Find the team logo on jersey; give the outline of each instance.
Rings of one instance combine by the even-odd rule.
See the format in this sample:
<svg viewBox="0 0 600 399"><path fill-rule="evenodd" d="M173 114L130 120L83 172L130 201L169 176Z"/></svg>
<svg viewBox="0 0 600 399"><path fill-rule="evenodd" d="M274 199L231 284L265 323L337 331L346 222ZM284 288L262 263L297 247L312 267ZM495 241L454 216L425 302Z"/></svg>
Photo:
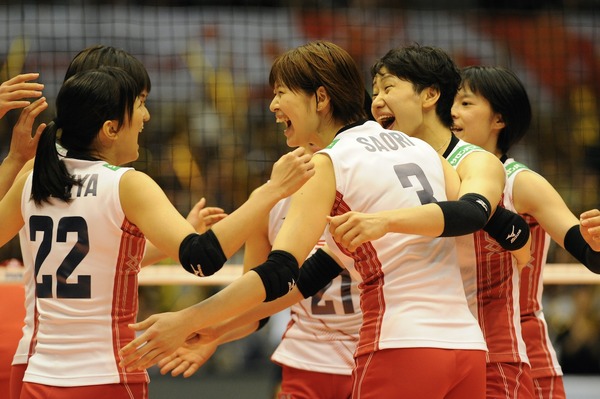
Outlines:
<svg viewBox="0 0 600 399"><path fill-rule="evenodd" d="M474 151L480 151L478 150L485 151L478 146L470 144L469 144L458 147L456 147L453 151L447 158L448 162L453 166L457 166L461 160L465 156Z"/></svg>
<svg viewBox="0 0 600 399"><path fill-rule="evenodd" d="M517 230L519 231L515 233L515 227L513 224L511 233L508 235L506 239L510 241L512 244L518 238L521 233L521 229Z"/></svg>
<svg viewBox="0 0 600 399"><path fill-rule="evenodd" d="M507 177L510 177L516 172L523 169L527 169L528 170L529 168L523 164L520 163L515 161L505 166L506 173Z"/></svg>

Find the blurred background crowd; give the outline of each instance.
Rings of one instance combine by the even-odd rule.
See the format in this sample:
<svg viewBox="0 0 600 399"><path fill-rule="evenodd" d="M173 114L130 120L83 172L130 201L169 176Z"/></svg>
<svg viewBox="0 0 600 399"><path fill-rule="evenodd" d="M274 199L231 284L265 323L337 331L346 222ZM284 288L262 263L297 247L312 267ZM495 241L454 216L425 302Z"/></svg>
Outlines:
<svg viewBox="0 0 600 399"><path fill-rule="evenodd" d="M25 72L38 72L51 106L39 119L47 121L53 117L53 101L69 61L80 50L92 44L105 44L125 49L145 63L153 84L147 104L152 117L141 135L140 159L132 165L155 178L184 215L199 198L206 197L209 205L223 207L228 213L245 201L251 191L267 179L273 162L286 150L285 139L268 108L273 93L267 81L271 61L281 52L311 40L326 38L346 48L364 71L366 89L370 91L369 66L392 47L414 42L440 47L451 54L459 66L479 64L507 66L515 71L526 85L533 105L534 123L514 155L547 178L576 213L599 206L600 154L600 0L499 0L456 0L451 7L443 0L307 0L223 0L107 1L0 1L0 80ZM565 373L600 374L600 285L547 285L544 300L546 317ZM242 341L222 347L206 367L216 372L243 369L255 364L265 365L279 335L276 322L270 328ZM218 289L167 285L141 288L140 319L154 312L181 308L200 300ZM18 112L10 113L0 121L0 158L4 159ZM0 249L0 261L20 258L18 239ZM566 263L575 262L564 250L553 246L548 262ZM231 262L240 263L239 255Z"/></svg>

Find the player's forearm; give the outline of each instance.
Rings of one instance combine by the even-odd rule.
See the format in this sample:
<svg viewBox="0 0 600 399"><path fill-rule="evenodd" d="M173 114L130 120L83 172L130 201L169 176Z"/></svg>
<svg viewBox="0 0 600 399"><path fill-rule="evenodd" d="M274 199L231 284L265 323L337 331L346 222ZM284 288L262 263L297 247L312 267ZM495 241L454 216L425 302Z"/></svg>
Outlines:
<svg viewBox="0 0 600 399"><path fill-rule="evenodd" d="M266 296L264 287L261 280L255 272L250 271L234 281L222 290L199 303L179 311L182 319L186 320L193 331L200 331L226 322L227 320L244 313L249 309L253 308L263 302Z"/></svg>
<svg viewBox="0 0 600 399"><path fill-rule="evenodd" d="M220 335L218 337L215 342L220 345L242 339L248 336L257 331L259 323L258 320L254 322L237 327L226 327L227 329ZM223 325L226 326L227 324Z"/></svg>
<svg viewBox="0 0 600 399"><path fill-rule="evenodd" d="M0 165L0 200L4 197L10 188L19 172L25 164L25 162L22 162L16 158L8 155Z"/></svg>
<svg viewBox="0 0 600 399"><path fill-rule="evenodd" d="M432 204L428 204L423 206L378 212L379 216L386 227L385 230L388 232L421 235L431 237L437 237L442 234L444 227L443 213L439 206Z"/></svg>
<svg viewBox="0 0 600 399"><path fill-rule="evenodd" d="M265 218L274 205L281 199L281 191L267 183L256 190L250 198L241 206L225 218L214 225L212 229L218 239L224 254L228 259L238 251L248 238L255 231L256 225L260 220Z"/></svg>
<svg viewBox="0 0 600 399"><path fill-rule="evenodd" d="M257 306L234 317L229 319L225 322L214 327L216 335L222 336L228 334L226 332L247 326L254 326L252 332L256 331L259 321L288 308L292 305L303 299L302 294L295 287L290 293L274 301L262 303Z"/></svg>
<svg viewBox="0 0 600 399"><path fill-rule="evenodd" d="M494 209L485 197L476 193L469 193L462 195L457 201L442 201L412 208L405 208L387 212L388 219L384 212L383 219L387 224L386 228L388 232L394 232L427 236L432 237L453 237L472 233L481 229L486 225Z"/></svg>

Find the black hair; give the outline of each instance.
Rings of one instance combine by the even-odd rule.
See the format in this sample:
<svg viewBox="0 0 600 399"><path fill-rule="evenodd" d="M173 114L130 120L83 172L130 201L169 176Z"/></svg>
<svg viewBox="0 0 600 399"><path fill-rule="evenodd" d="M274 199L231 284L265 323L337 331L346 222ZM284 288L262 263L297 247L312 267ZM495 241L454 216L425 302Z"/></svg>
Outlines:
<svg viewBox="0 0 600 399"><path fill-rule="evenodd" d="M72 186L80 184L67 170L57 151L56 145L58 132L60 129L60 145L67 150L83 154L89 154L93 143L106 121L117 120L119 129L126 123L130 123L136 98L139 94L137 84L129 74L120 68L112 67L102 67L98 69L86 71L73 75L64 82L57 96L56 103L56 117L42 132L35 156L33 175L32 198L37 205L50 201L51 196L66 202L70 202L70 193Z"/></svg>
<svg viewBox="0 0 600 399"><path fill-rule="evenodd" d="M138 89L138 94L145 90L150 93L151 87L151 81L147 71L142 62L124 50L110 46L102 45L93 45L79 52L73 59L69 65L65 74L64 81L77 73L92 69L96 69L102 66L109 66L118 67L124 70L130 74L136 82Z"/></svg>
<svg viewBox="0 0 600 399"><path fill-rule="evenodd" d="M449 55L439 48L414 44L409 46L391 49L371 67L371 77L374 78L384 67L389 72L400 79L410 82L418 93L429 87L439 90L440 97L436 105L436 115L446 127L450 128L453 122L451 114L451 109L461 81L459 69Z"/></svg>
<svg viewBox="0 0 600 399"><path fill-rule="evenodd" d="M504 154L525 135L531 123L532 113L529 97L522 83L515 73L507 68L495 66L470 66L462 69L462 85L467 87L475 94L479 94L489 102L493 112L500 114L505 125L498 137L497 148Z"/></svg>

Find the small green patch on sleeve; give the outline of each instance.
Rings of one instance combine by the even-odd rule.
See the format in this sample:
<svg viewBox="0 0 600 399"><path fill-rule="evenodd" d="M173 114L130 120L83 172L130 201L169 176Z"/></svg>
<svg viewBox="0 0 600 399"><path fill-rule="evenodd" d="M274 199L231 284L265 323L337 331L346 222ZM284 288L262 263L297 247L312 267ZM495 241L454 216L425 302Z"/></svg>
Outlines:
<svg viewBox="0 0 600 399"><path fill-rule="evenodd" d="M515 161L505 165L505 168L507 177L509 177L519 170L525 169L529 170L529 168L520 162Z"/></svg>
<svg viewBox="0 0 600 399"><path fill-rule="evenodd" d="M106 163L106 164L102 165L105 167L111 170L115 171L121 168L120 166L117 166Z"/></svg>
<svg viewBox="0 0 600 399"><path fill-rule="evenodd" d="M335 139L325 148L327 149L331 149L339 140L340 139Z"/></svg>

